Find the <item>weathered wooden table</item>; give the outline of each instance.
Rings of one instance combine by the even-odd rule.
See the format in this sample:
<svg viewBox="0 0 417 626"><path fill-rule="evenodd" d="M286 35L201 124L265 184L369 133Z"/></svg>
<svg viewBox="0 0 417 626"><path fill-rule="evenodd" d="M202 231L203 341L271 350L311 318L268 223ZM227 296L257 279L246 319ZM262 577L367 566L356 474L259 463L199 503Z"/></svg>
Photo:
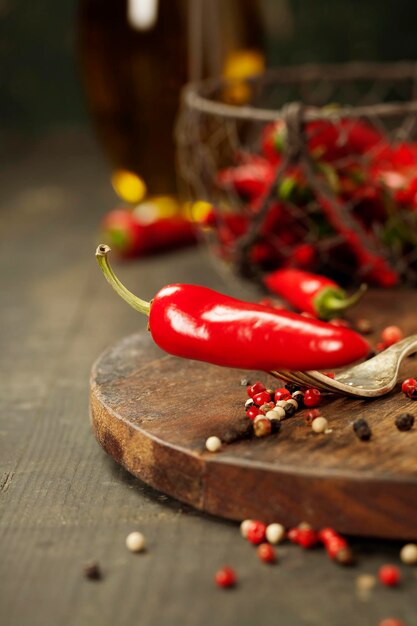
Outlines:
<svg viewBox="0 0 417 626"><path fill-rule="evenodd" d="M88 413L88 377L93 360L110 344L139 328L143 321L111 292L100 275L94 261L95 231L99 216L116 202L107 181L107 169L94 147L81 134L42 142L0 168L2 344L1 348L0 501L0 624L7 626L105 626L196 625L376 626L381 618L394 615L410 626L417 623L416 569L403 567L404 581L400 589L390 590L377 587L366 598L359 596L354 585L358 574L374 574L383 562L397 562L400 543L353 540L360 561L354 569L341 569L329 561L321 550L305 552L287 543L280 548L280 564L269 567L258 562L252 548L239 537L238 525L198 513L150 489L123 471L104 453L91 434ZM198 282L216 288L231 291L212 267L203 251L192 250L117 267L125 282L149 300L158 287L168 282ZM213 572L225 562L235 567L241 581L236 589L226 593L213 586ZM126 534L137 528L145 534L149 548L144 555L131 555L124 546ZM99 561L104 573L103 581L93 582L83 578L83 565L90 560Z"/></svg>

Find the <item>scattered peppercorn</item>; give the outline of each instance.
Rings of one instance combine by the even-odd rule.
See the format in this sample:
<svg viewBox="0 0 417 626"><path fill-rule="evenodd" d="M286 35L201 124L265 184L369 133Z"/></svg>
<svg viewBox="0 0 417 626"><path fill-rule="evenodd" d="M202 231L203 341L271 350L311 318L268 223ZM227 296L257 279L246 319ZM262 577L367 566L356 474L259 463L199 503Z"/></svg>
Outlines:
<svg viewBox="0 0 417 626"><path fill-rule="evenodd" d="M417 545L412 543L404 545L401 549L400 554L400 558L402 562L408 565L413 565L417 564Z"/></svg>
<svg viewBox="0 0 417 626"><path fill-rule="evenodd" d="M349 546L347 546L339 549L336 554L335 559L340 565L347 566L354 565L355 561L353 554Z"/></svg>
<svg viewBox="0 0 417 626"><path fill-rule="evenodd" d="M409 378L405 380L404 380L402 384L402 390L405 394L405 395L411 399L417 399L417 380L413 378Z"/></svg>
<svg viewBox="0 0 417 626"><path fill-rule="evenodd" d="M362 418L358 418L360 419L355 420L353 424L353 429L357 437L362 441L367 441L371 439L372 433L370 428L366 420Z"/></svg>
<svg viewBox="0 0 417 626"><path fill-rule="evenodd" d="M261 543L257 548L257 555L260 560L266 563L270 564L276 562L276 552L274 548L268 543Z"/></svg>
<svg viewBox="0 0 417 626"><path fill-rule="evenodd" d="M312 422L318 417L320 416L320 411L317 409L313 409L307 413L304 417L304 423L311 426Z"/></svg>
<svg viewBox="0 0 417 626"><path fill-rule="evenodd" d="M261 414L261 412L259 408L255 406L251 406L246 412L246 416L252 420L254 420L257 415Z"/></svg>
<svg viewBox="0 0 417 626"><path fill-rule="evenodd" d="M101 579L102 577L102 573L99 565L97 562L93 562L86 565L85 566L83 570L84 574L85 577L91 580L95 580L96 581Z"/></svg>
<svg viewBox="0 0 417 626"><path fill-rule="evenodd" d="M300 391L296 391L292 394L292 398L297 402L298 406L299 409L303 408L304 404L304 393Z"/></svg>
<svg viewBox="0 0 417 626"><path fill-rule="evenodd" d="M218 586L224 588L228 588L232 587L236 584L237 580L236 574L233 569L225 565L224 567L217 571L215 575L215 581Z"/></svg>
<svg viewBox="0 0 417 626"><path fill-rule="evenodd" d="M247 538L252 544L257 545L265 541L266 533L266 525L262 522L258 520L251 520L251 524L247 524Z"/></svg>
<svg viewBox="0 0 417 626"><path fill-rule="evenodd" d="M253 398L254 395L261 392L266 390L266 388L264 384L260 382L257 382L247 388L247 393L250 398Z"/></svg>
<svg viewBox="0 0 417 626"><path fill-rule="evenodd" d="M277 414L278 417L282 419L283 418L286 416L285 409L281 406L275 406L274 409L272 409L273 412Z"/></svg>
<svg viewBox="0 0 417 626"><path fill-rule="evenodd" d="M295 395L293 394L297 392L301 393L299 385L292 383L287 383L283 386L291 393L289 394Z"/></svg>
<svg viewBox="0 0 417 626"><path fill-rule="evenodd" d="M367 335L372 333L373 331L372 323L368 319L364 318L362 318L356 321L356 330L362 334Z"/></svg>
<svg viewBox="0 0 417 626"><path fill-rule="evenodd" d="M300 527L298 529L297 543L303 548L308 549L314 546L318 543L318 536L316 532L312 528L306 527L308 528Z"/></svg>
<svg viewBox="0 0 417 626"><path fill-rule="evenodd" d="M404 335L401 329L397 326L392 325L387 327L382 331L381 336L382 340L386 347L393 345L403 339Z"/></svg>
<svg viewBox="0 0 417 626"><path fill-rule="evenodd" d="M129 551L134 552L142 552L145 547L145 540L144 536L141 532L135 531L129 534L126 538L125 544Z"/></svg>
<svg viewBox="0 0 417 626"><path fill-rule="evenodd" d="M318 434L323 433L328 429L328 423L327 419L321 416L316 418L312 421L311 427L314 432Z"/></svg>
<svg viewBox="0 0 417 626"><path fill-rule="evenodd" d="M266 538L269 543L273 544L277 544L282 542L285 537L286 533L285 529L283 525L278 523L273 523L268 525L266 529Z"/></svg>
<svg viewBox="0 0 417 626"><path fill-rule="evenodd" d="M259 407L261 411L261 412L266 413L274 409L275 406L273 402L269 402L264 404Z"/></svg>
<svg viewBox="0 0 417 626"><path fill-rule="evenodd" d="M409 390L410 387L413 387L417 385L417 380L414 378L406 378L402 383L402 384L401 388L403 393L407 394Z"/></svg>
<svg viewBox="0 0 417 626"><path fill-rule="evenodd" d="M314 388L310 388L305 391L304 396L304 406L310 408L315 407L319 405L321 401L321 394L319 390Z"/></svg>
<svg viewBox="0 0 417 626"><path fill-rule="evenodd" d="M289 390L285 388L278 388L280 389L276 389L274 395L274 400L276 404L279 401L285 401L290 399L291 398L291 394Z"/></svg>
<svg viewBox="0 0 417 626"><path fill-rule="evenodd" d="M279 432L281 428L281 423L280 419L270 419L271 429L271 433L275 434Z"/></svg>
<svg viewBox="0 0 417 626"><path fill-rule="evenodd" d="M413 427L415 419L413 415L409 413L403 413L399 415L398 415L395 420L395 424L398 430L403 431L409 431Z"/></svg>
<svg viewBox="0 0 417 626"><path fill-rule="evenodd" d="M206 449L210 452L216 452L220 450L222 446L222 443L219 437L215 436L210 436L206 441L205 445Z"/></svg>
<svg viewBox="0 0 417 626"><path fill-rule="evenodd" d="M381 583L386 586L397 586L401 579L401 574L399 568L394 565L387 564L382 566L381 566L378 573L378 577Z"/></svg>
<svg viewBox="0 0 417 626"><path fill-rule="evenodd" d="M256 394L252 397L254 403L259 406L271 402L271 397L270 395L267 391L263 391Z"/></svg>
<svg viewBox="0 0 417 626"><path fill-rule="evenodd" d="M268 435L272 433L272 428L271 421L263 416L255 419L253 427L255 436L258 437L263 437Z"/></svg>
<svg viewBox="0 0 417 626"><path fill-rule="evenodd" d="M251 525L253 521L254 520L247 519L245 520L243 520L240 525L240 532L243 538L247 538L247 536L248 530Z"/></svg>
<svg viewBox="0 0 417 626"><path fill-rule="evenodd" d="M284 408L285 414L287 418L291 417L295 414L296 410L296 407L288 401L283 408Z"/></svg>
<svg viewBox="0 0 417 626"><path fill-rule="evenodd" d="M405 626L404 622L395 618L386 618L379 622L378 626Z"/></svg>
<svg viewBox="0 0 417 626"><path fill-rule="evenodd" d="M299 529L298 527L294 527L296 528L292 528L287 531L287 538L293 543L298 543Z"/></svg>

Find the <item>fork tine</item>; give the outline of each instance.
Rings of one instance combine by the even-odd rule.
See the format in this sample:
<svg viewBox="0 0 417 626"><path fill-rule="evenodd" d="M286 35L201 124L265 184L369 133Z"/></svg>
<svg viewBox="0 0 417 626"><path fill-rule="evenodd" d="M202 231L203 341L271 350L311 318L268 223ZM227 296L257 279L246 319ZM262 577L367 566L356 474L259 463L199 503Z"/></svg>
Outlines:
<svg viewBox="0 0 417 626"><path fill-rule="evenodd" d="M318 380L315 371L308 371L304 372L298 371L288 371L284 370L282 371L271 372L272 375L288 382L292 382L304 387L314 387L325 391L334 392L335 390L331 381Z"/></svg>

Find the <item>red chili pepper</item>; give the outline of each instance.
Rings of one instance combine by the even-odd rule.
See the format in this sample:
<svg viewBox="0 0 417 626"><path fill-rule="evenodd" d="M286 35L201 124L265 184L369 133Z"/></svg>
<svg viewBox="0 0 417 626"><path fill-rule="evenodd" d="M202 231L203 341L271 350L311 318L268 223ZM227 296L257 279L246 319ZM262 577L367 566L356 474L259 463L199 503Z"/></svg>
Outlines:
<svg viewBox="0 0 417 626"><path fill-rule="evenodd" d="M262 195L273 181L275 175L273 166L265 160L258 157L253 162L245 163L232 167L221 170L218 174L217 181L220 187L224 189L229 189L231 188L244 197L253 198Z"/></svg>
<svg viewBox="0 0 417 626"><path fill-rule="evenodd" d="M297 269L288 268L277 270L265 276L264 281L270 291L284 298L294 307L301 311L309 313L324 319L329 319L336 316L357 302L366 290L366 286L362 285L356 293L348 297L342 288L329 278Z"/></svg>
<svg viewBox="0 0 417 626"><path fill-rule="evenodd" d="M145 256L158 252L188 245L196 242L196 234L192 222L180 216L161 218L149 223L144 224L137 220L131 211L123 208L119 208L109 212L104 218L101 225L101 235L110 241L115 250L120 256L127 257Z"/></svg>
<svg viewBox="0 0 417 626"><path fill-rule="evenodd" d="M167 352L181 357L204 361L221 366L268 371L276 369L294 369L301 370L334 368L362 358L369 352L369 346L362 336L349 329L334 327L318 320L307 318L293 313L242 301L223 295L202 286L175 284L164 287L157 293L151 304L136 297L121 284L114 274L107 261L108 246L100 245L96 251L98 263L108 281L118 294L137 310L149 316L149 329L156 344Z"/></svg>

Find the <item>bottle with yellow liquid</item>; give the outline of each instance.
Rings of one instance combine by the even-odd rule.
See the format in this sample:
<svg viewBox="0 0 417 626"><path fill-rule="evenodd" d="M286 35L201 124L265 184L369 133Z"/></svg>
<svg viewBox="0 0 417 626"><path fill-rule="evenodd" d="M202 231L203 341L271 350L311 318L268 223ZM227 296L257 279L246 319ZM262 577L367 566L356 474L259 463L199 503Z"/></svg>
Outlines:
<svg viewBox="0 0 417 626"><path fill-rule="evenodd" d="M239 79L245 75L257 73L263 69L261 10L257 0L79 0L79 43L83 84L96 130L113 169L112 184L119 196L127 202L134 204L142 200L147 190L151 194L176 194L175 147L173 133L181 89L188 80L223 74L236 80L232 89L225 96L226 101L238 103L245 97Z"/></svg>

